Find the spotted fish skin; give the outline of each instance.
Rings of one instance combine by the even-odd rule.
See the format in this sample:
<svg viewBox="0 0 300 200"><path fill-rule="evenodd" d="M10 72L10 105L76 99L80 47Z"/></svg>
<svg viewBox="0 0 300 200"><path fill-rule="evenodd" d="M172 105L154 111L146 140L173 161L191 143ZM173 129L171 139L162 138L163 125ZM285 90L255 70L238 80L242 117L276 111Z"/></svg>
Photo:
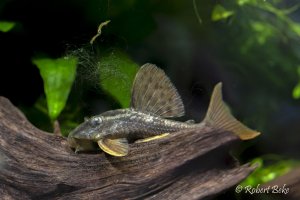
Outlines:
<svg viewBox="0 0 300 200"><path fill-rule="evenodd" d="M108 154L115 156L126 156L129 151L128 139L146 139L150 137L157 136L165 133L169 133L185 129L195 128L204 130L208 127L216 129L220 129L232 132L244 140L254 138L261 133L250 129L234 118L225 104L222 99L221 82L215 86L207 113L203 121L197 124L181 122L169 119L176 117L181 117L185 114L183 103L176 89L164 72L164 71L151 64L146 64L141 67L136 76L132 87L130 108L113 110L105 112L99 115L94 116L84 122L72 131L68 137L68 142L71 148L74 148L76 152L80 151L91 150L93 147L92 143L97 142L99 147Z"/></svg>

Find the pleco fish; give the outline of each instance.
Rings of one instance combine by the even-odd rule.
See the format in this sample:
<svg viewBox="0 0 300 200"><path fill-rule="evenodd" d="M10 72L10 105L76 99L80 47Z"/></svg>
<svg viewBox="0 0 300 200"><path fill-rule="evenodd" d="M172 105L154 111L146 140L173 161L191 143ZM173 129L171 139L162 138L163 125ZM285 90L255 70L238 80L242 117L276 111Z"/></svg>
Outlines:
<svg viewBox="0 0 300 200"><path fill-rule="evenodd" d="M203 121L197 124L186 122L181 122L168 119L167 118L181 117L185 113L182 101L176 89L163 71L152 64L145 64L140 69L136 75L132 89L130 108L124 109L119 109L105 112L99 115L94 116L84 122L76 128L69 134L68 139L70 147L75 149L76 152L89 150L93 148L93 143L97 142L100 148L105 152L114 156L126 156L129 151L128 139L141 139L145 142L152 139L160 138L161 135L165 136L169 133L185 129L189 129L193 128L202 129L208 126L216 129L220 129L233 132L243 140L252 139L261 133L250 129L234 118L225 104L222 99L222 83L218 83L214 88L207 113Z"/></svg>

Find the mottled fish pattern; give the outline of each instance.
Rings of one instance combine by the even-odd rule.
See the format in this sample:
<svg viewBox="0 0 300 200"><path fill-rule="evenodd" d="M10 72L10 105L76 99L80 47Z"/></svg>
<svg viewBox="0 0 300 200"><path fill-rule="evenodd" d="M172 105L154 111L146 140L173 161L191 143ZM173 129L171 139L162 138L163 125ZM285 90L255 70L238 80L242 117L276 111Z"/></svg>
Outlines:
<svg viewBox="0 0 300 200"><path fill-rule="evenodd" d="M132 88L130 108L124 109L111 110L92 117L81 124L70 133L68 137L68 142L71 148L74 148L76 152L92 150L94 148L93 143L97 142L98 146L105 152L114 156L126 156L129 151L128 140L149 141L149 138L156 138L162 135L166 137L165 133L169 133L185 129L197 128L202 129L208 126L219 129L230 131L237 135L244 140L254 138L261 133L250 129L234 118L230 113L226 105L222 99L222 83L218 83L215 87L213 91L209 107L206 116L203 121L197 124L172 120L169 118L179 117L183 116L185 112L183 103L180 96L170 80L162 70L152 64L145 64L140 69L136 75Z"/></svg>

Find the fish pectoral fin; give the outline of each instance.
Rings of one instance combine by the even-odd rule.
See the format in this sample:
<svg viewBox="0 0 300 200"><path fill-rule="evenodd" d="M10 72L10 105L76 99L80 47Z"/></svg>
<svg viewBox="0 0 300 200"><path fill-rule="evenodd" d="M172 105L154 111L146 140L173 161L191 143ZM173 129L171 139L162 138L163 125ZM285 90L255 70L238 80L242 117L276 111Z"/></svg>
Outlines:
<svg viewBox="0 0 300 200"><path fill-rule="evenodd" d="M105 138L98 141L97 142L100 148L105 152L113 156L115 156L120 157L125 156L128 154L129 148L128 142L126 138L112 139Z"/></svg>
<svg viewBox="0 0 300 200"><path fill-rule="evenodd" d="M165 137L169 135L169 133L165 133L158 135L142 139L136 140L135 143L139 143L148 142L154 140L160 139Z"/></svg>
<svg viewBox="0 0 300 200"><path fill-rule="evenodd" d="M183 116L185 112L183 103L180 96L172 83L162 69L160 69L153 64L147 63L142 66L136 75L133 85L131 95L131 107L139 111L145 112L152 113L165 118L178 117Z"/></svg>
<svg viewBox="0 0 300 200"><path fill-rule="evenodd" d="M256 137L256 136L260 135L260 132L251 129L247 127L236 119L234 117L225 103L222 98L222 83L218 83L215 87L213 91L211 99L207 113L205 117L204 122L214 127L228 131L230 131L237 135L240 139L245 140L251 139Z"/></svg>

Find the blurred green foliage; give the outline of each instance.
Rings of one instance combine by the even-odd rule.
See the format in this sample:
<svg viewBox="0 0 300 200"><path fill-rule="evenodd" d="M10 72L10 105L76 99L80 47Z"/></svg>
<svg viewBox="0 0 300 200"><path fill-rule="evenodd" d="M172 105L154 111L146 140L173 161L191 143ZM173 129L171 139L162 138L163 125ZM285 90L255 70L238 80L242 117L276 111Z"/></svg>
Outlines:
<svg viewBox="0 0 300 200"><path fill-rule="evenodd" d="M240 65L235 65L235 70L239 71L248 68L254 74L249 74L249 78L255 77L269 80L267 82L280 90L286 89L286 80L282 79L283 74L291 75L295 77L295 73L300 59L299 51L297 51L298 47L300 24L292 20L288 15L295 10L297 6L287 9L282 9L275 7L281 3L280 1L248 0L239 0L233 1L224 2L224 9L232 11L231 14L232 19L230 22L230 26L222 26L226 32L223 36L228 38L228 40L222 41L222 44L228 46L229 51L227 55L234 56ZM287 52L285 53L281 52L283 48ZM214 11L220 6L216 5ZM231 42L230 46L227 42ZM235 32L236 29L240 32ZM244 67L239 66L244 64Z"/></svg>
<svg viewBox="0 0 300 200"><path fill-rule="evenodd" d="M215 5L215 6L212 12L212 17L210 18L214 21L216 21L220 20L225 19L233 15L235 13L232 11L226 10L222 5L219 4Z"/></svg>
<svg viewBox="0 0 300 200"><path fill-rule="evenodd" d="M300 83L298 83L293 90L293 96L295 99L299 99L300 97Z"/></svg>
<svg viewBox="0 0 300 200"><path fill-rule="evenodd" d="M53 59L47 58L37 58L33 59L33 63L39 68L41 76L42 76L44 84L44 89L46 96L48 109L48 113L51 120L55 120L59 115L64 108L74 80L75 80L76 71L77 59L72 57L66 57L64 58Z"/></svg>
<svg viewBox="0 0 300 200"><path fill-rule="evenodd" d="M293 98L298 99L300 98L300 80L299 82L295 87L293 90ZM298 71L297 69L299 80L300 78L300 66L298 66Z"/></svg>
<svg viewBox="0 0 300 200"><path fill-rule="evenodd" d="M249 124L253 123L259 130L268 135L268 130L272 128L268 122L278 110L283 102L296 97L299 87L295 87L300 78L297 74L297 68L300 62L300 48L299 43L300 39L299 30L300 23L296 21L292 18L292 14L298 9L298 5L284 4L286 2L279 0L271 0L267 1L261 0L236 0L234 1L225 1L219 4L213 5L213 10L221 10L217 8L221 5L225 11L231 11L231 15L221 20L213 22L212 29L215 34L213 38L217 38L216 47L219 51L220 58L223 66L233 72L237 80L243 83L241 101L245 104L250 103L255 109L242 105L236 110L247 115L245 122Z"/></svg>
<svg viewBox="0 0 300 200"><path fill-rule="evenodd" d="M281 156L272 155L274 156L263 156L252 160L251 163L254 164L258 165L257 169L240 184L244 186L250 186L255 187L259 184L263 184L268 182L280 176L285 174L295 167L300 165L300 161L293 160L289 159L283 159L279 157Z"/></svg>
<svg viewBox="0 0 300 200"><path fill-rule="evenodd" d="M104 90L118 101L123 108L129 107L130 101L131 87L136 73L139 67L136 63L129 59L127 55L118 51L113 52L102 56L99 64L100 84L103 89Z"/></svg>
<svg viewBox="0 0 300 200"><path fill-rule="evenodd" d="M3 32L8 32L13 29L16 25L16 24L15 22L5 21L0 21L0 31Z"/></svg>

